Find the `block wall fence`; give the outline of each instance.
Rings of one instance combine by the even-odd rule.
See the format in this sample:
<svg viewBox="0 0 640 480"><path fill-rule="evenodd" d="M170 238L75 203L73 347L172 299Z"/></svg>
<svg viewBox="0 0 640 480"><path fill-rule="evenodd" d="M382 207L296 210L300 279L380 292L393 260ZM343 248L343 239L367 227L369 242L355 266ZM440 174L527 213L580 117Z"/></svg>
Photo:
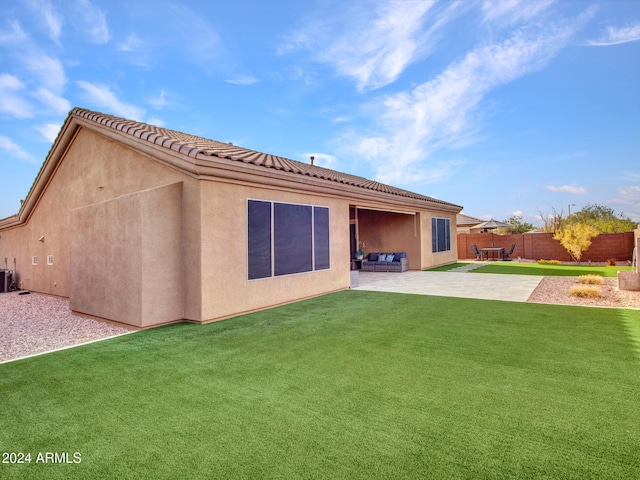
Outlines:
<svg viewBox="0 0 640 480"><path fill-rule="evenodd" d="M547 233L499 235L488 233L479 233L475 234L457 234L458 259L476 259L471 247L474 243L479 249L493 246L509 249L512 244L517 244L511 258L513 259L519 258L535 260L541 259L556 260L567 262L572 261L571 257L558 241L553 239L553 234ZM592 239L592 244L582 255L581 261L604 262L610 259L614 259L619 262L632 260L634 245L634 232L625 232L623 233L601 234Z"/></svg>

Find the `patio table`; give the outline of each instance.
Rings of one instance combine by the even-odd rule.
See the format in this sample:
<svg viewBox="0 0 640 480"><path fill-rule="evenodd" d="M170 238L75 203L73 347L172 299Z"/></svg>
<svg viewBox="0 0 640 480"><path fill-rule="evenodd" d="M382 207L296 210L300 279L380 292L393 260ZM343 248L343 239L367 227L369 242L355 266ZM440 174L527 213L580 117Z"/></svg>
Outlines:
<svg viewBox="0 0 640 480"><path fill-rule="evenodd" d="M500 247L489 247L485 248L481 248L481 261L484 255L488 259L489 257L489 253L493 254L492 255L492 259L496 259L495 255L497 254L498 258L499 259L503 258L504 248Z"/></svg>

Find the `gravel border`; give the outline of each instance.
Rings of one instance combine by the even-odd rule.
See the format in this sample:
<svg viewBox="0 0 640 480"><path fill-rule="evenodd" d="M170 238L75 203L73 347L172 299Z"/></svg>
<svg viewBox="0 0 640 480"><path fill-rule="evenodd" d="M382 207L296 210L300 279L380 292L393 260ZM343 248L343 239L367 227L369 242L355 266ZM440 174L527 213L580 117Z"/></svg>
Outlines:
<svg viewBox="0 0 640 480"><path fill-rule="evenodd" d="M617 290L617 278L604 278L605 283L601 287L603 296L600 298L582 298L569 295L570 288L575 285L578 277L552 276L545 276L526 301L534 303L542 303L599 307L608 307L621 308L640 309L640 292L636 291Z"/></svg>
<svg viewBox="0 0 640 480"><path fill-rule="evenodd" d="M137 331L124 325L118 325L74 315L69 308L69 299L34 293L26 294L14 293L0 293L0 362L5 362L69 347L101 340Z"/></svg>

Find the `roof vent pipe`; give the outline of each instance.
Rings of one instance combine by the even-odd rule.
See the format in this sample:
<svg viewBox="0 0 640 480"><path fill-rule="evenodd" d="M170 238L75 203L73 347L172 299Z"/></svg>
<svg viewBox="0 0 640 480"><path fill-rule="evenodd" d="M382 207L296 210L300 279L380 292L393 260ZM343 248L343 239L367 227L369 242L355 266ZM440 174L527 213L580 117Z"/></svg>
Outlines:
<svg viewBox="0 0 640 480"><path fill-rule="evenodd" d="M315 157L314 156L310 156L311 165L313 166L314 165L314 161Z"/></svg>

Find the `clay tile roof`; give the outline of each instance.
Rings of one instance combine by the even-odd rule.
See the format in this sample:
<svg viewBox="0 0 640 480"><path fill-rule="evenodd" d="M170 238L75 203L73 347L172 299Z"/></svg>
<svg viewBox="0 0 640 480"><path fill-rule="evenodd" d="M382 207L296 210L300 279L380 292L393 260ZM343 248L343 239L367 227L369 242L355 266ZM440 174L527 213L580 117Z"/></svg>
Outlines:
<svg viewBox="0 0 640 480"><path fill-rule="evenodd" d="M339 172L322 167L247 149L233 145L147 124L75 107L70 114L123 132L166 148L171 149L194 158L200 154L284 171L313 177L378 192L448 206L458 206L451 203L384 184L358 176Z"/></svg>

